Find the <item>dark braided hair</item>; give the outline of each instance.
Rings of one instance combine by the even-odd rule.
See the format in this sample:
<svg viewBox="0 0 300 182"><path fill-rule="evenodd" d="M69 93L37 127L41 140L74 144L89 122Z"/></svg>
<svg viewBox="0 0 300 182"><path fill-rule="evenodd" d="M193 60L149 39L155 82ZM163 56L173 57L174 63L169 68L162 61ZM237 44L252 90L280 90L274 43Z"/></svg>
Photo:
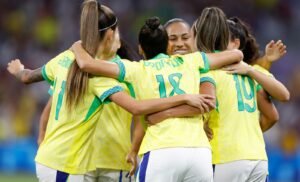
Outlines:
<svg viewBox="0 0 300 182"><path fill-rule="evenodd" d="M147 59L150 59L154 57L160 53L165 53L166 55L168 43L168 34L162 24L161 26L160 19L157 17L152 17L148 19L147 19L145 23L141 29L139 33L139 43L141 46L144 52Z"/></svg>

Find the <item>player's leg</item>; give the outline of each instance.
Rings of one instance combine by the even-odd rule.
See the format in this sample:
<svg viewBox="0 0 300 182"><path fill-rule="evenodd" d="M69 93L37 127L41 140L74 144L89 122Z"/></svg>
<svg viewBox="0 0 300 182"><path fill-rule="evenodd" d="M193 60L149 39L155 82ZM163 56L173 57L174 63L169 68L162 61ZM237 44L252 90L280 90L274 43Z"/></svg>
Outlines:
<svg viewBox="0 0 300 182"><path fill-rule="evenodd" d="M207 148L190 148L193 149L193 150L190 156L189 154L190 160L190 164L191 164L188 171L185 174L185 176L183 180L185 182L213 182L213 177L212 160L212 156L211 149Z"/></svg>
<svg viewBox="0 0 300 182"><path fill-rule="evenodd" d="M95 171L91 172L89 172L85 174L76 175L72 174L69 175L66 181L69 182L97 182L97 177L96 179Z"/></svg>
<svg viewBox="0 0 300 182"><path fill-rule="evenodd" d="M219 164L215 165L214 177L214 181L217 182L246 182L252 170L255 165L255 161L244 160L240 160L238 161L230 162L222 164Z"/></svg>
<svg viewBox="0 0 300 182"><path fill-rule="evenodd" d="M137 176L137 182L181 182L183 179L183 174L185 168L186 170L186 165L188 164L187 160L187 156L188 156L186 152L187 148L168 148L164 149L154 150L147 153L143 156Z"/></svg>
<svg viewBox="0 0 300 182"><path fill-rule="evenodd" d="M36 163L36 171L39 182L67 182L65 181L72 182L96 182L96 178L93 172L88 173L84 174L74 175L75 174L70 174L60 171L53 169L38 163Z"/></svg>
<svg viewBox="0 0 300 182"><path fill-rule="evenodd" d="M36 174L39 181L40 182L56 182L56 176L57 170L53 169L38 163L36 163Z"/></svg>
<svg viewBox="0 0 300 182"><path fill-rule="evenodd" d="M134 181L134 177L130 177L128 171L119 170L103 169L97 169L97 181L100 182L118 182L122 181L123 182L129 182Z"/></svg>
<svg viewBox="0 0 300 182"><path fill-rule="evenodd" d="M266 182L268 177L268 161L257 161L257 163L254 167L247 180L247 182Z"/></svg>

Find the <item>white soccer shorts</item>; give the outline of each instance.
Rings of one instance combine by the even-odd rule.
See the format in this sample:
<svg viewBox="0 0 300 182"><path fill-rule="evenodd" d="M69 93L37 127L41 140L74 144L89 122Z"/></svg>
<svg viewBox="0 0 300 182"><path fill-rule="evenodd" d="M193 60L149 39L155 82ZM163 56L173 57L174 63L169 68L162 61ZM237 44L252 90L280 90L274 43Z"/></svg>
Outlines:
<svg viewBox="0 0 300 182"><path fill-rule="evenodd" d="M142 160L140 166L137 176L137 182L213 182L212 156L210 148L166 148L164 149L154 150L145 154L144 155Z"/></svg>

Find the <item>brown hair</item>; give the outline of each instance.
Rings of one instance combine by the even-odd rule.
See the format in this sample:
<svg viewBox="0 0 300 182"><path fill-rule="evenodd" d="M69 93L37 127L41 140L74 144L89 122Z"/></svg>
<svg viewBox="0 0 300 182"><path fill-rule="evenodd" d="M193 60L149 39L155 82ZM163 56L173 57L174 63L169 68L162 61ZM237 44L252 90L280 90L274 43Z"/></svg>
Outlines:
<svg viewBox="0 0 300 182"><path fill-rule="evenodd" d="M226 50L229 42L229 29L228 25L226 21L227 20L226 16L223 11L219 8L215 7L208 7L203 10L200 17L197 19L193 26L194 33L195 35L197 48L202 51L207 52L212 52L216 50Z"/></svg>
<svg viewBox="0 0 300 182"><path fill-rule="evenodd" d="M117 23L117 19L113 12L109 8L102 6L95 0L85 0L83 3L82 8L80 24L80 36L82 43L83 48L93 57L95 57L97 52L98 46L100 42L103 38L106 31L110 28L115 30ZM81 101L87 91L89 80L89 74L81 70L77 64L75 60L71 66L69 70L67 78L66 91L66 102L68 109L70 109Z"/></svg>

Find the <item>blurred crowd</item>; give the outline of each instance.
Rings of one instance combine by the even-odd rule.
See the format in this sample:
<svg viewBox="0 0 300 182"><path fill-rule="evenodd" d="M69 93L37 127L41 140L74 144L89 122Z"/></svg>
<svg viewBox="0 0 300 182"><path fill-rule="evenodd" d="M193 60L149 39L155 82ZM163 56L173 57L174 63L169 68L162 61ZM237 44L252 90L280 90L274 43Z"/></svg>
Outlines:
<svg viewBox="0 0 300 182"><path fill-rule="evenodd" d="M0 172L13 173L19 171L34 172L34 158L37 147L36 143L38 128L39 117L49 97L47 93L48 87L47 83L38 83L30 85L24 85L14 79L6 70L7 63L12 59L19 58L27 68L33 69L40 67L60 52L70 47L79 37L79 25L81 0L64 1L58 0L0 0L0 7L0 118ZM300 49L300 0L242 0L238 1L232 0L188 0L184 1L174 0L125 0L119 1L115 0L102 0L100 2L112 8L119 18L119 24L122 36L135 48L137 48L137 37L139 29L146 18L155 15L160 17L164 22L172 18L179 17L184 19L191 23L199 16L203 8L209 6L217 6L223 9L228 17L237 16L249 23L255 36L260 44L260 48L263 54L265 45L271 40L282 39L287 46L287 54L283 59L275 63L271 70L274 75L287 86L291 94L291 100L287 103L276 103L280 116L280 121L269 131L265 135L269 160L270 179L274 181L300 181L300 148L299 143L300 135L300 76L300 65L297 54Z"/></svg>

